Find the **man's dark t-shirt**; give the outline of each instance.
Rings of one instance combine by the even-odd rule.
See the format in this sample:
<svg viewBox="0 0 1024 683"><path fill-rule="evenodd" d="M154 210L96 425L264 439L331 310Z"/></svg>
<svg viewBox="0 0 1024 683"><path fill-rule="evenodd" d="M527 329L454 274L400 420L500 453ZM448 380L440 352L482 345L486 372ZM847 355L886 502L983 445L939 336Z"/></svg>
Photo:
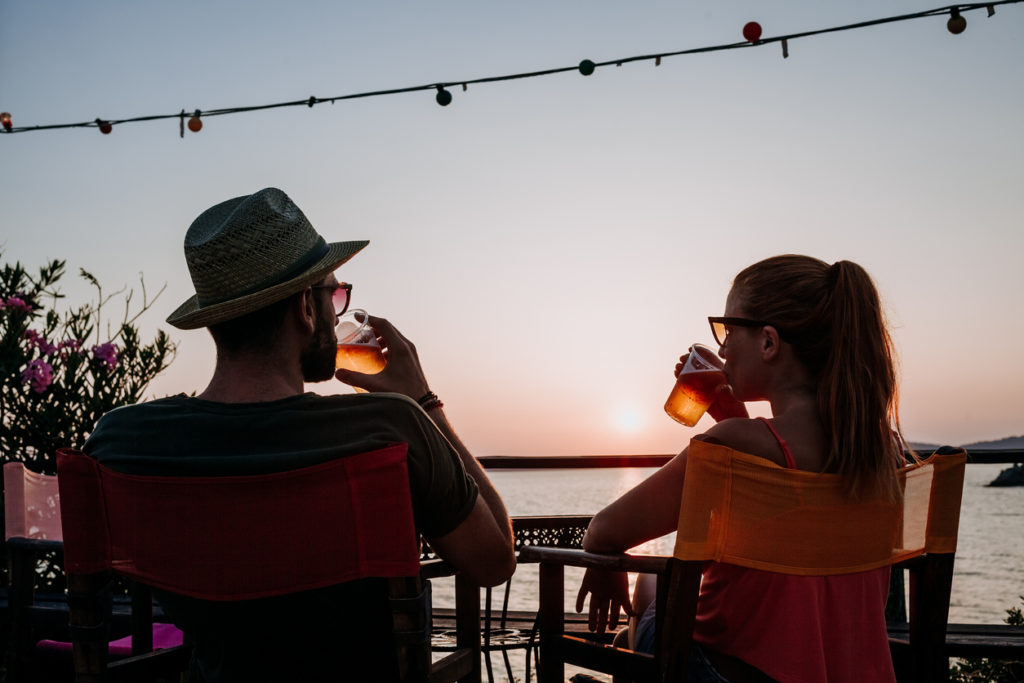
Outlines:
<svg viewBox="0 0 1024 683"><path fill-rule="evenodd" d="M443 536L456 528L471 512L479 492L455 451L420 407L406 397L393 394L322 396L309 393L266 403L226 404L179 396L116 409L102 417L83 449L104 465L123 472L167 476L219 476L268 473L300 468L398 443L408 443L407 459L416 528L427 538ZM231 603L201 601L168 594L160 595L166 613L194 640L196 672L207 682L294 680L388 680L388 661L393 667L390 615L381 609L387 589L381 580L366 580L279 598Z"/></svg>

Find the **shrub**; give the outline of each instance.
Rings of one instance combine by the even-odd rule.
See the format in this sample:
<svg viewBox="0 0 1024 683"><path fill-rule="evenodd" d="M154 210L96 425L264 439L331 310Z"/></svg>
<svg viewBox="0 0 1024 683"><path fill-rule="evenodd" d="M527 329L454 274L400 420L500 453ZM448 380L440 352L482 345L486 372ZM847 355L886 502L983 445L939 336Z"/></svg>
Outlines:
<svg viewBox="0 0 1024 683"><path fill-rule="evenodd" d="M952 683L1016 683L1024 680L1024 660L998 660L983 658L981 659L964 659L952 665L950 679ZM1024 614L1019 606L1007 609L1007 616L1004 620L1006 624L1013 626L1024 626ZM1024 603L1024 595L1019 597Z"/></svg>
<svg viewBox="0 0 1024 683"><path fill-rule="evenodd" d="M20 263L4 264L0 274L0 458L3 462L22 461L30 470L51 475L56 473L56 449L66 446L81 447L101 415L113 408L139 401L150 381L170 364L176 348L165 333L159 330L151 344L141 344L135 322L163 292L159 291L152 301L147 298L144 282L140 280L143 301L132 309L133 291L124 289L106 297L97 279L83 269L79 273L96 291L96 302L61 312L56 309L63 296L57 287L65 271L65 261L54 260L31 276ZM36 567L38 590L63 591L64 576L58 560L52 553L41 558ZM123 294L124 313L119 324L103 326L104 307ZM6 560L0 566L0 575L7 575Z"/></svg>
<svg viewBox="0 0 1024 683"><path fill-rule="evenodd" d="M176 347L163 331L158 331L152 343L142 344L134 323L163 291L158 292L152 301L146 298L145 284L140 280L143 300L133 313L133 291L123 289L106 297L98 280L83 269L79 275L96 289L96 302L58 313L57 306L63 296L56 287L65 273L65 262L54 260L32 276L18 263L4 265L0 275L0 422L0 456L4 461L21 460L32 470L54 475L56 468L56 449L66 446L81 446L102 414L118 406L138 402L150 381L170 364ZM123 294L124 312L118 324L103 326L104 307Z"/></svg>

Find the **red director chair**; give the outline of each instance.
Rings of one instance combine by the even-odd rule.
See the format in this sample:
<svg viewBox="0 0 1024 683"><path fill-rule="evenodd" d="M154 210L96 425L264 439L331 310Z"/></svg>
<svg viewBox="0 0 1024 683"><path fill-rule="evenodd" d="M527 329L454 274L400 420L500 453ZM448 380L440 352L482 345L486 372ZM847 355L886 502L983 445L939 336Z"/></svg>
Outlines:
<svg viewBox="0 0 1024 683"><path fill-rule="evenodd" d="M110 610L102 597L112 575L126 576L137 584L211 604L236 603L292 596L369 577L387 583L387 596L380 608L390 611L391 632L380 637L391 639L394 662L369 661L344 643L330 644L339 654L337 680L362 680L367 674L383 681L397 667L398 681L480 680L479 589L456 575L456 608L461 625L457 650L433 663L430 648L429 577L450 574L440 562L421 566L407 476L406 445L401 444L308 467L264 475L206 477L143 476L114 472L78 450L64 449L57 454L74 659L78 682L138 680L187 670L190 657L188 631L185 646L110 661L105 633ZM304 651L278 652L301 673ZM253 642L252 657L257 659L280 643ZM144 614L134 637L145 638ZM360 614L337 614L333 618L360 620Z"/></svg>

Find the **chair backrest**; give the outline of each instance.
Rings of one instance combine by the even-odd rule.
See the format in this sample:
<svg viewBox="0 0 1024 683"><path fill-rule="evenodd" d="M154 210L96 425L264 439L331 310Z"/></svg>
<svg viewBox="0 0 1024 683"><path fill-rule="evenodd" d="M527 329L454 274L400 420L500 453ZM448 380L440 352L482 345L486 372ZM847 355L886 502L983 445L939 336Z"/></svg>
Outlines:
<svg viewBox="0 0 1024 683"><path fill-rule="evenodd" d="M20 462L9 462L4 464L3 473L4 481L5 539L18 538L58 541L63 539L60 514L58 482L56 476L37 473L28 469Z"/></svg>
<svg viewBox="0 0 1024 683"><path fill-rule="evenodd" d="M680 560L711 560L788 574L827 575L864 571L900 562L925 553L954 553L956 546L966 453L962 451L949 455L934 455L926 460L903 467L898 474L904 497L899 502L870 497L851 502L840 476L786 469L762 459L718 445L694 440L690 446L674 554Z"/></svg>
<svg viewBox="0 0 1024 683"><path fill-rule="evenodd" d="M337 459L309 467L264 475L209 477L169 477L132 475L113 471L78 450L62 449L57 456L69 591L79 577L113 572L153 587L201 600L236 601L284 595L370 577L390 578L389 585L408 587L406 594L421 589L418 537L414 528L404 444ZM93 653L80 655L76 641L76 667L90 669L104 666ZM413 669L430 668L429 648L420 653L409 651Z"/></svg>
<svg viewBox="0 0 1024 683"><path fill-rule="evenodd" d="M412 513L404 445L332 460L310 467L263 475L212 477L171 477L127 475L107 468L80 452L64 448L58 455L67 572L86 574L108 570L175 593L208 600L242 600L292 593L367 577L416 576L419 571L419 551Z"/></svg>
<svg viewBox="0 0 1024 683"><path fill-rule="evenodd" d="M960 449L942 449L925 460L902 467L898 474L903 496L899 502L869 497L852 502L839 476L784 469L768 461L715 444L693 440L690 446L675 547L666 618L658 647L674 654L663 662L663 671L670 672L688 655L688 643L693 631L702 564L708 560L793 575L832 575L859 572L890 565L902 565L911 571L910 667L913 680L932 681L948 680L948 662L944 646L967 452ZM681 650L673 644L687 643Z"/></svg>

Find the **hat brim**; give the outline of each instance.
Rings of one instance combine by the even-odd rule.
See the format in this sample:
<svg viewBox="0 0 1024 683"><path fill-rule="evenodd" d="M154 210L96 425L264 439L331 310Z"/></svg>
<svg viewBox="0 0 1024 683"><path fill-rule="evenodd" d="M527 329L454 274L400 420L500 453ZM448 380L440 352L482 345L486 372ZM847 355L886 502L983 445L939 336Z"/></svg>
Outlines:
<svg viewBox="0 0 1024 683"><path fill-rule="evenodd" d="M287 281L248 295L206 306L201 306L195 294L180 306L165 320L178 329L195 329L226 321L253 312L287 297L319 281L349 260L367 245L367 240L328 243L328 250L324 257L300 275Z"/></svg>

